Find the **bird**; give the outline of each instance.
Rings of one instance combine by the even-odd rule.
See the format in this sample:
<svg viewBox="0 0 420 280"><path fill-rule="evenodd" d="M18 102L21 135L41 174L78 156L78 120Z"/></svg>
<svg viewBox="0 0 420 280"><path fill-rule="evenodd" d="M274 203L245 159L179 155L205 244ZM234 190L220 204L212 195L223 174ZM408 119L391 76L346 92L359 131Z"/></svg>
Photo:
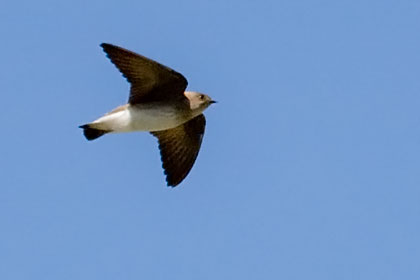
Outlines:
<svg viewBox="0 0 420 280"><path fill-rule="evenodd" d="M168 67L144 56L118 46L102 42L101 47L111 61L122 74L130 84L128 103L118 107L92 122L80 126L87 140L91 141L107 134L140 131L145 131L157 138L163 168L168 186L174 187L178 185L186 178L193 166L198 155L201 145L205 130L206 120L203 112L212 104L217 103L207 95L199 92L185 90L188 84L187 80L183 75Z"/></svg>

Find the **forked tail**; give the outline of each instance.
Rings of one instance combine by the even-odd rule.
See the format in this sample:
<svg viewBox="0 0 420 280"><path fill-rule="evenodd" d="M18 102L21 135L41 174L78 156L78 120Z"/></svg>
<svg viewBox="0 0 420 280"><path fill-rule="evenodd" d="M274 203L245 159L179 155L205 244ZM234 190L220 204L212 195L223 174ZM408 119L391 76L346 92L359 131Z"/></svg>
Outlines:
<svg viewBox="0 0 420 280"><path fill-rule="evenodd" d="M85 135L86 139L90 141L98 138L109 132L109 131L98 129L90 127L90 124L85 124L78 127L83 129L84 137Z"/></svg>

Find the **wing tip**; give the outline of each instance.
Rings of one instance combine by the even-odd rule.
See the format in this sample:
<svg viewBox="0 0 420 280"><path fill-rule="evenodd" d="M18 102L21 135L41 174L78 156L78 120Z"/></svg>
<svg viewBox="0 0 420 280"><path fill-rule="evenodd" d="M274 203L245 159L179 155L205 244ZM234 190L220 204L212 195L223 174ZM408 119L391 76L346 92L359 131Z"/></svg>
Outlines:
<svg viewBox="0 0 420 280"><path fill-rule="evenodd" d="M101 43L100 46L107 55L109 58L109 51L113 50L111 49L116 49L117 47L111 44L107 43Z"/></svg>
<svg viewBox="0 0 420 280"><path fill-rule="evenodd" d="M104 42L100 44L100 47L105 48L113 46L112 44L106 43L105 44Z"/></svg>
<svg viewBox="0 0 420 280"><path fill-rule="evenodd" d="M166 179L167 185L167 187L174 188L178 186L182 181L182 180L178 182L167 180L169 179Z"/></svg>

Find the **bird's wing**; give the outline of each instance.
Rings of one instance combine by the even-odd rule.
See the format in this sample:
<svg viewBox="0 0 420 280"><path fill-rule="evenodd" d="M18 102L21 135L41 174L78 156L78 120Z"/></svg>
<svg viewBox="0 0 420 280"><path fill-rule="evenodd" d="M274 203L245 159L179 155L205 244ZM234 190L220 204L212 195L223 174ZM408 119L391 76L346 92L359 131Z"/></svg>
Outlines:
<svg viewBox="0 0 420 280"><path fill-rule="evenodd" d="M161 154L162 166L165 172L167 184L174 187L180 183L189 173L198 155L205 129L205 116L202 114L175 128L162 131L151 132L151 134L158 138L160 152Z"/></svg>
<svg viewBox="0 0 420 280"><path fill-rule="evenodd" d="M129 100L130 104L176 99L186 99L184 92L188 83L183 75L159 63L140 55L120 47L105 43L104 42L101 46L108 57L116 66L131 85Z"/></svg>

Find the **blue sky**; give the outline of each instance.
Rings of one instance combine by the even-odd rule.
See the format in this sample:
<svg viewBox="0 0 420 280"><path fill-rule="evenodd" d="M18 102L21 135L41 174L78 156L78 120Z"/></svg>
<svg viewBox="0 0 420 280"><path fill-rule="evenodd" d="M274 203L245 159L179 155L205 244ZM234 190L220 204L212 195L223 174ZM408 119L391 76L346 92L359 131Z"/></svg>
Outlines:
<svg viewBox="0 0 420 280"><path fill-rule="evenodd" d="M0 72L1 107L0 185L0 279L7 279L281 279L420 279L420 78L420 1L329 1L298 0L294 1L44 1L35 1L7 1L0 4L1 63ZM147 133L108 135L91 143L85 140L78 126L126 102L129 86L98 46L103 42L117 44L159 61L184 74L189 81L189 89L207 93L220 103L206 110L207 126L201 151L194 167L185 181L175 189L165 187L156 140Z"/></svg>

